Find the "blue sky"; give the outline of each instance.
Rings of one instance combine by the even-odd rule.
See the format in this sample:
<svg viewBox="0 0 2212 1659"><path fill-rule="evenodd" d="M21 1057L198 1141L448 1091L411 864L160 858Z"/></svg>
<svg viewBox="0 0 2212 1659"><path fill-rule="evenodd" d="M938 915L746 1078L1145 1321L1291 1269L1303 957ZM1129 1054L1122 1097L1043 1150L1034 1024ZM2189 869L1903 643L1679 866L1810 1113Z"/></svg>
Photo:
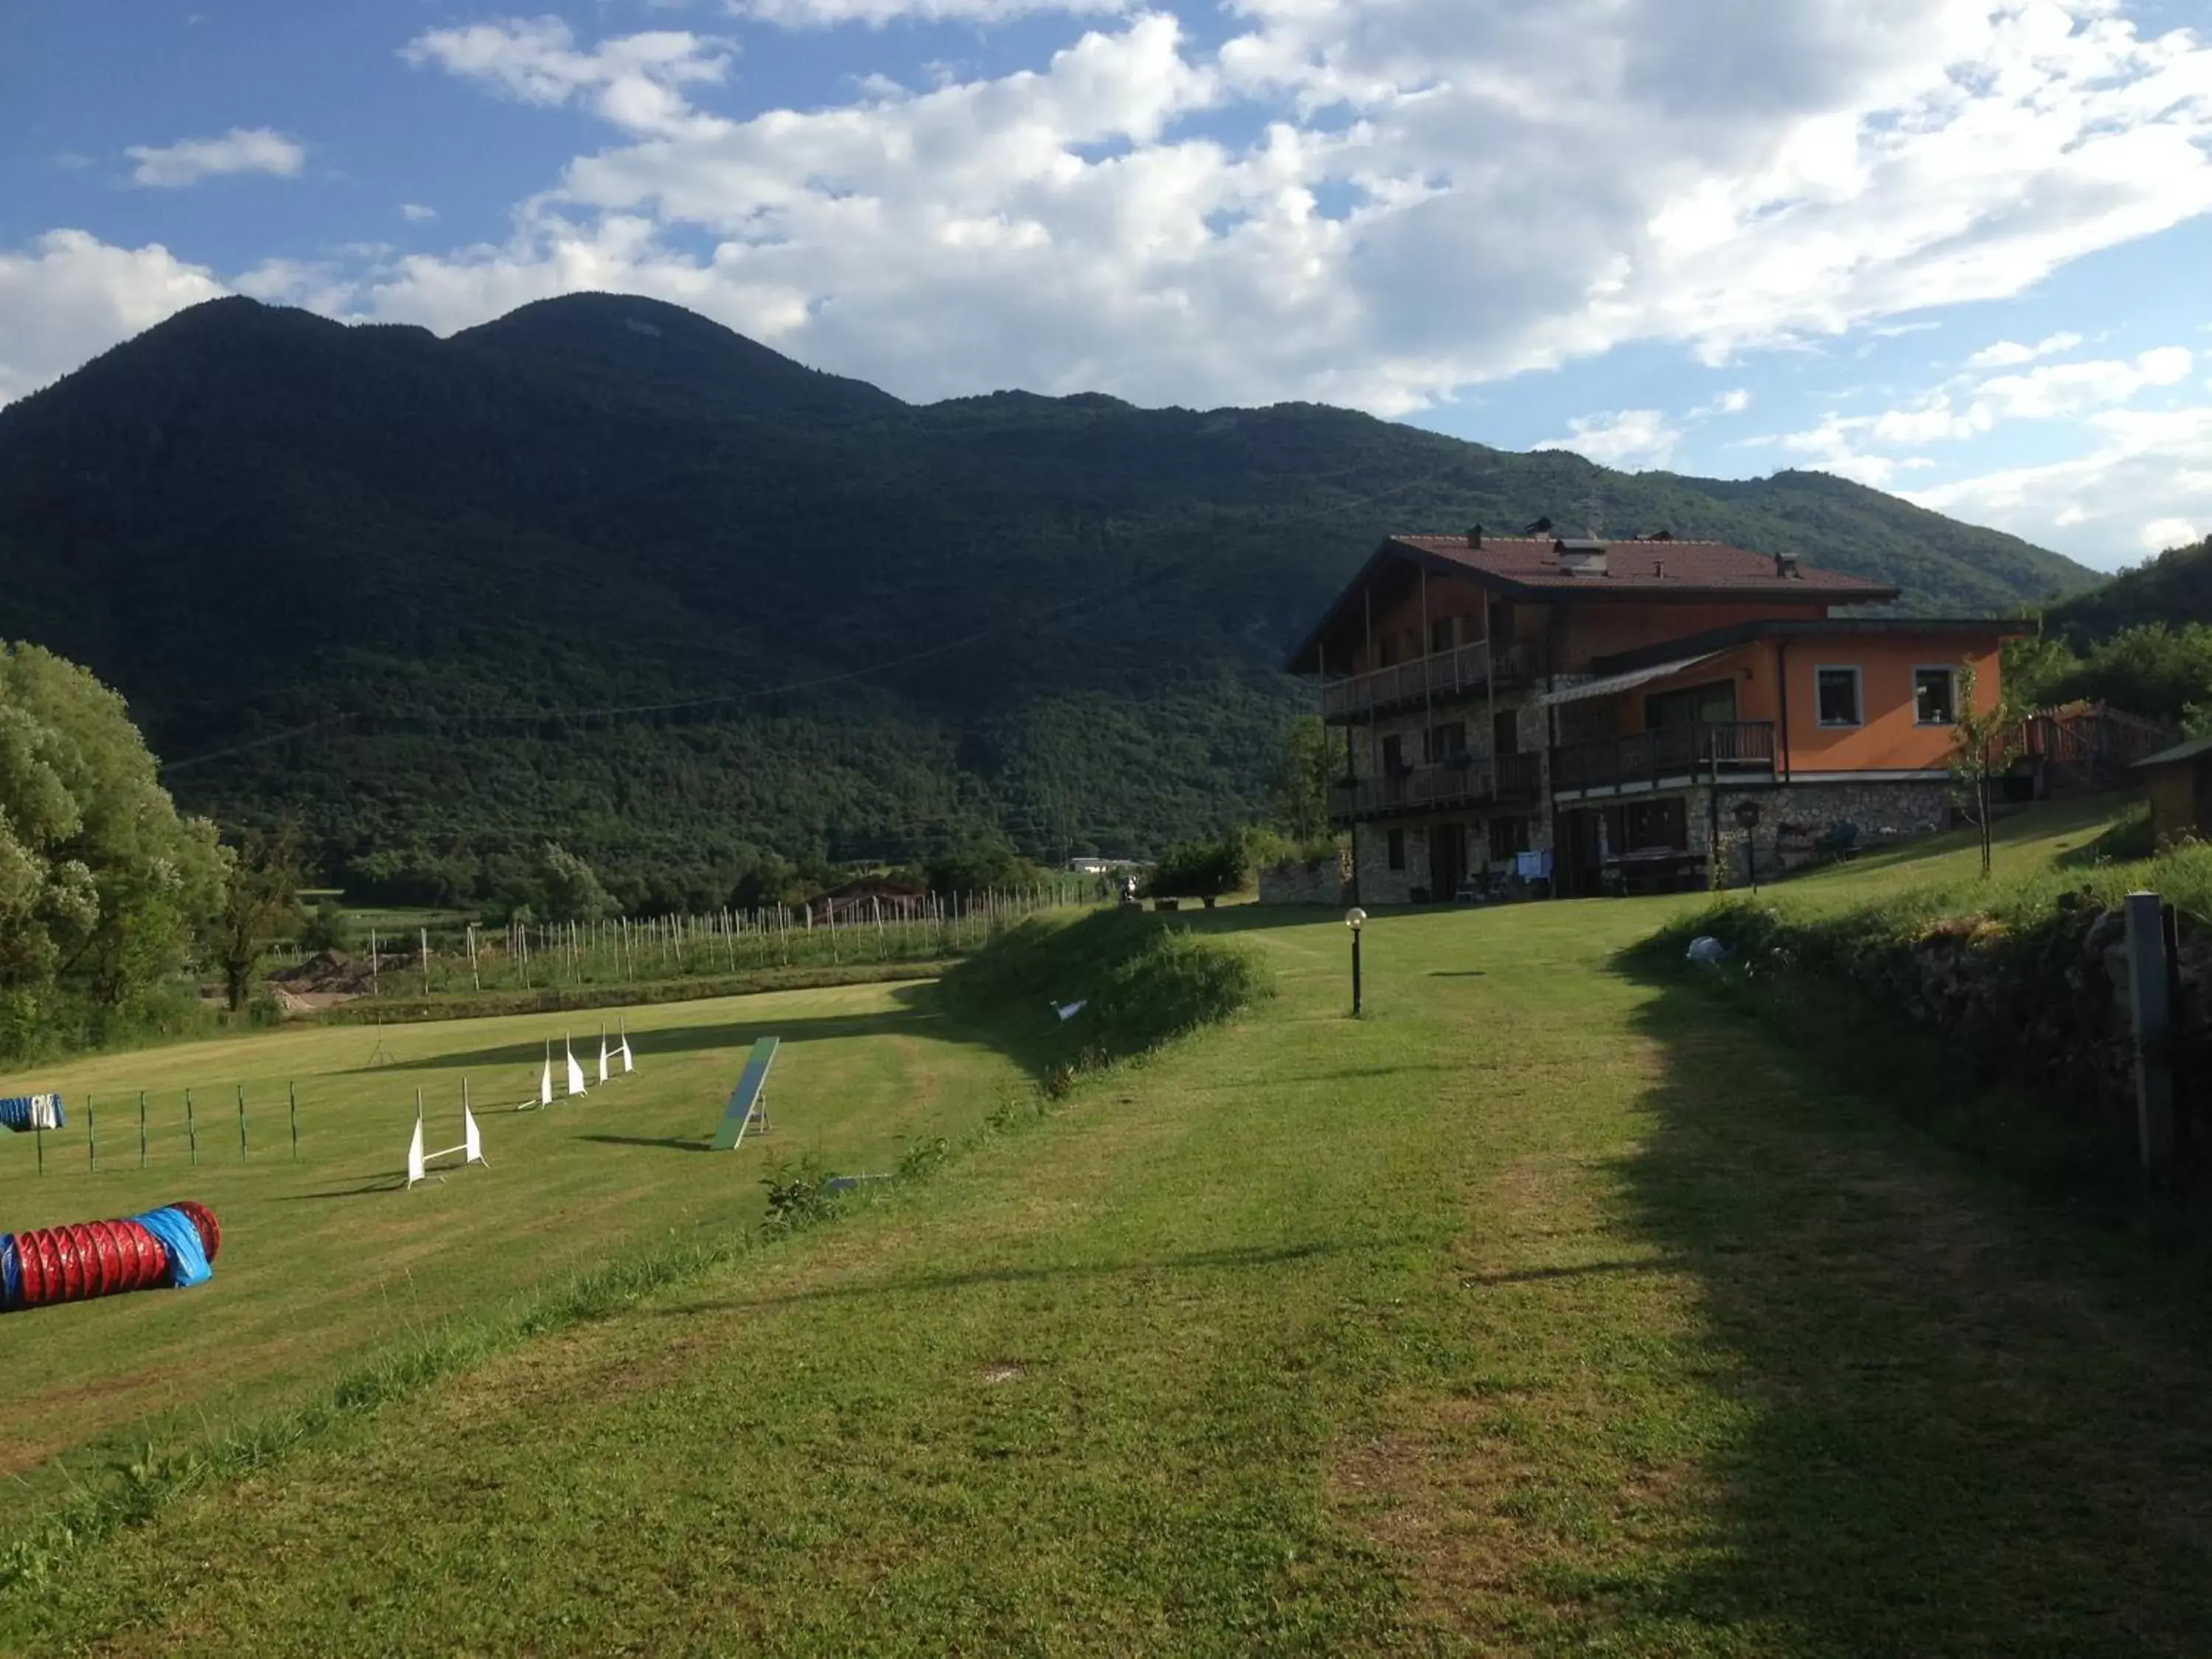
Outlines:
<svg viewBox="0 0 2212 1659"><path fill-rule="evenodd" d="M1307 398L1353 405L1511 449L1561 444L1611 465L1733 477L1823 467L2111 567L2212 532L2212 32L2198 0L620 0L520 10L442 3L313 6L232 0L115 7L15 0L0 10L0 399L23 395L184 305L224 292L452 331L551 292L612 287L686 303L798 357L924 399L1012 386L1203 406Z"/></svg>

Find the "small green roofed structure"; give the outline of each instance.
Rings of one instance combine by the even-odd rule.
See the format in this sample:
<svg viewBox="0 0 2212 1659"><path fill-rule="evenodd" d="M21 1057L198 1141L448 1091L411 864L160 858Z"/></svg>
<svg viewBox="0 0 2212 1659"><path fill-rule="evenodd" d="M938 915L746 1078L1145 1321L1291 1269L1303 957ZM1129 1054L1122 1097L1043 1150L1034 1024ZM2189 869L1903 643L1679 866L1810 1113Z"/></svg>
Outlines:
<svg viewBox="0 0 2212 1659"><path fill-rule="evenodd" d="M2135 763L2132 769L2145 778L2154 843L2161 848L2188 840L2212 840L2212 736L2189 740L2148 756Z"/></svg>
<svg viewBox="0 0 2212 1659"><path fill-rule="evenodd" d="M779 1045L778 1037L764 1036L756 1042L712 1144L712 1150L732 1151L738 1149L749 1128L766 1131L769 1127L763 1099L765 1083Z"/></svg>

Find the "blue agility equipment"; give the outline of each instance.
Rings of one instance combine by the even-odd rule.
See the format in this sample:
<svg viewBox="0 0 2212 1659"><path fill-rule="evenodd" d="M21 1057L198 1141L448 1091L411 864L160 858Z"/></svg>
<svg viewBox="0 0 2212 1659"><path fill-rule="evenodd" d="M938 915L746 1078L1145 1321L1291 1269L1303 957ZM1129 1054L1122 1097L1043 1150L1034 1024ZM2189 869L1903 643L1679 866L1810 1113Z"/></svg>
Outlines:
<svg viewBox="0 0 2212 1659"><path fill-rule="evenodd" d="M765 1132L769 1127L762 1098L767 1078L779 1045L779 1038L767 1036L756 1042L713 1141L712 1150L737 1151L750 1127Z"/></svg>
<svg viewBox="0 0 2212 1659"><path fill-rule="evenodd" d="M0 1099L0 1126L17 1133L60 1129L65 1126L63 1097L57 1093L44 1094Z"/></svg>

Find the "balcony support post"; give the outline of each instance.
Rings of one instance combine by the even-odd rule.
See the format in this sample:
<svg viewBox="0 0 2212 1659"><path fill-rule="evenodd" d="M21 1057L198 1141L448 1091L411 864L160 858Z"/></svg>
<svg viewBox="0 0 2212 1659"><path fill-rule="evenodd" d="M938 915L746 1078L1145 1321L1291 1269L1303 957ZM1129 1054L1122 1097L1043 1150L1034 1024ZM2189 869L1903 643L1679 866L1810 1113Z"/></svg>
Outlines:
<svg viewBox="0 0 2212 1659"><path fill-rule="evenodd" d="M1428 568L1424 565L1419 568L1419 583L1422 654L1421 659L1421 676L1424 690L1424 758L1432 762L1443 758L1428 752L1434 727L1433 713L1433 675L1431 670L1432 641L1428 602Z"/></svg>

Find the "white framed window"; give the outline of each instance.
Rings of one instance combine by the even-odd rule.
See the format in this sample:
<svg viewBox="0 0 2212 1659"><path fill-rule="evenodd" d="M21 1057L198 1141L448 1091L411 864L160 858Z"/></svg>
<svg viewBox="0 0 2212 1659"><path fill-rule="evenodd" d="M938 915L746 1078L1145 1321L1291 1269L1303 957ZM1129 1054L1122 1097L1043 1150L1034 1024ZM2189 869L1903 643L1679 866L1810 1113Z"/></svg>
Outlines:
<svg viewBox="0 0 2212 1659"><path fill-rule="evenodd" d="M1816 722L1821 727L1855 727L1865 724L1862 670L1855 665L1820 665L1814 669Z"/></svg>
<svg viewBox="0 0 2212 1659"><path fill-rule="evenodd" d="M1922 726L1949 726L1956 724L1956 670L1948 665L1916 667L1913 672L1913 690L1916 723Z"/></svg>

